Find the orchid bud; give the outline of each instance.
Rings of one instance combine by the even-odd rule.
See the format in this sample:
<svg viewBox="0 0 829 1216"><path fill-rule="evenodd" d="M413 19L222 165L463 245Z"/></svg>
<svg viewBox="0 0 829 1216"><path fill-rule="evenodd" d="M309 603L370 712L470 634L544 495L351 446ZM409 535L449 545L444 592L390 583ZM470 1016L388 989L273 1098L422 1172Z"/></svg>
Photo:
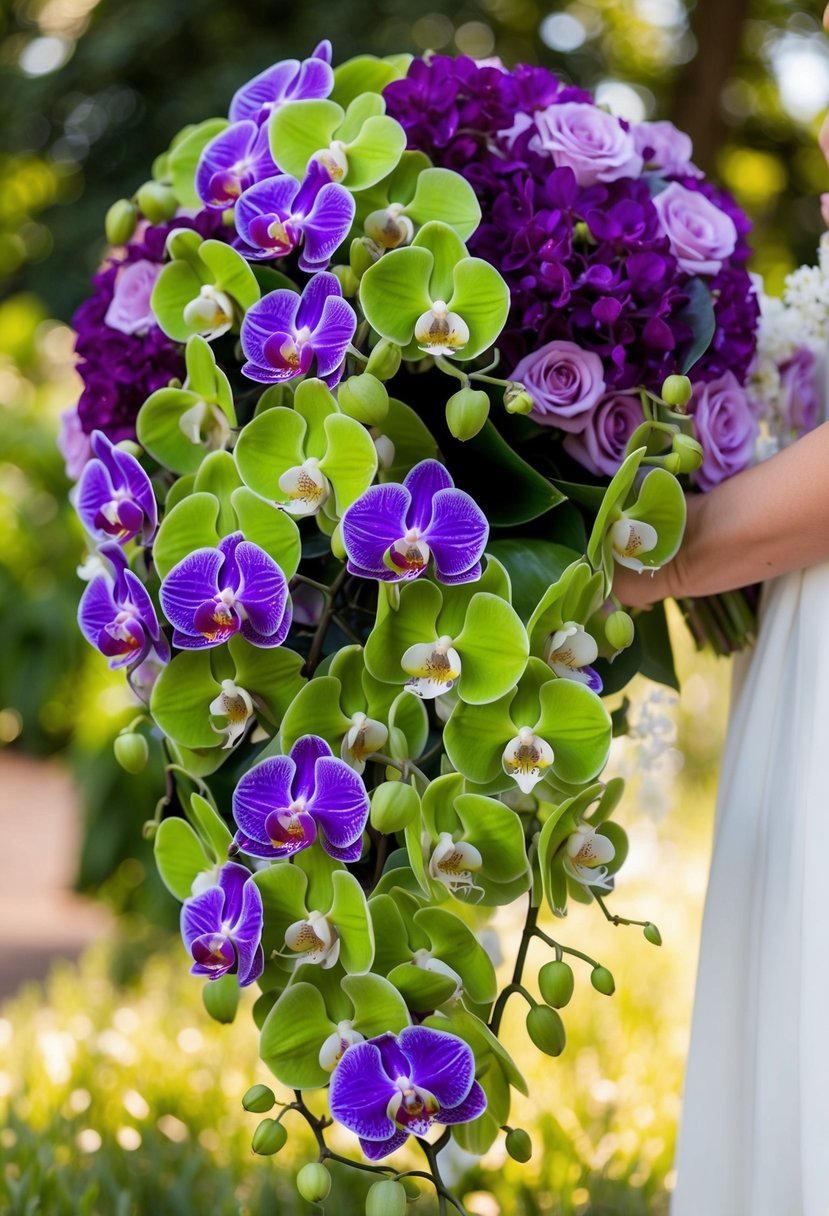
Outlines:
<svg viewBox="0 0 829 1216"><path fill-rule="evenodd" d="M169 187L154 181L148 181L138 189L135 197L138 208L151 224L159 224L170 219L175 215L177 208L177 203L174 193Z"/></svg>
<svg viewBox="0 0 829 1216"><path fill-rule="evenodd" d="M631 645L634 639L635 629L631 616L623 610L619 610L610 614L604 625L605 637L612 650L617 653L625 649Z"/></svg>
<svg viewBox="0 0 829 1216"><path fill-rule="evenodd" d="M258 1125L252 1138L252 1149L255 1154L266 1156L276 1154L282 1149L287 1141L287 1132L283 1125L274 1119L264 1119Z"/></svg>
<svg viewBox="0 0 829 1216"><path fill-rule="evenodd" d="M336 276L339 281L343 296L349 298L356 296L359 288L359 281L356 275L350 266L342 265L338 265L331 268L331 272Z"/></svg>
<svg viewBox="0 0 829 1216"><path fill-rule="evenodd" d="M560 1008L566 1006L572 997L574 989L574 977L572 969L567 963L561 960L555 960L547 963L540 969L538 976L539 989L543 999L547 1004L555 1008Z"/></svg>
<svg viewBox="0 0 829 1216"><path fill-rule="evenodd" d="M207 1012L212 1019L223 1024L229 1024L233 1022L237 1011L240 991L236 976L231 974L225 974L218 979L207 981L202 991L203 1004Z"/></svg>
<svg viewBox="0 0 829 1216"><path fill-rule="evenodd" d="M332 555L338 560L344 562L347 560L347 555L343 541L341 524L338 524L330 538L330 544Z"/></svg>
<svg viewBox="0 0 829 1216"><path fill-rule="evenodd" d="M565 1048L566 1038L564 1025L560 1016L556 1010L545 1004L537 1004L532 1007L527 1015L526 1024L528 1035L535 1046L541 1051L550 1056L559 1056Z"/></svg>
<svg viewBox="0 0 829 1216"><path fill-rule="evenodd" d="M679 458L679 473L690 473L701 467L704 459L704 452L700 443L692 437L681 433L674 434L672 446L674 454Z"/></svg>
<svg viewBox="0 0 829 1216"><path fill-rule="evenodd" d="M405 1189L399 1182L389 1179L385 1179L375 1183L370 1189L367 1196L365 1210L366 1216L404 1216L407 1204L407 1197Z"/></svg>
<svg viewBox="0 0 829 1216"><path fill-rule="evenodd" d="M413 1202L420 1198L420 1188L414 1179L406 1177L402 1179L402 1185L406 1193L409 1202Z"/></svg>
<svg viewBox="0 0 829 1216"><path fill-rule="evenodd" d="M532 1142L527 1132L519 1127L508 1131L505 1140L505 1147L508 1154L511 1158L522 1164L528 1162L532 1155Z"/></svg>
<svg viewBox="0 0 829 1216"><path fill-rule="evenodd" d="M371 796L370 822L373 828L385 834L392 834L403 830L416 817L419 807L419 798L415 789L404 781L387 781L377 786Z"/></svg>
<svg viewBox="0 0 829 1216"><path fill-rule="evenodd" d="M384 384L371 373L363 373L349 378L341 382L337 391L338 403L345 414L366 425L379 425L387 417L389 405L389 396Z"/></svg>
<svg viewBox="0 0 829 1216"><path fill-rule="evenodd" d="M649 463L656 464L675 476L679 474L681 470L681 460L678 454L672 451L659 457L650 458Z"/></svg>
<svg viewBox="0 0 829 1216"><path fill-rule="evenodd" d="M134 234L137 224L137 209L133 203L126 199L120 199L111 205L106 214L105 221L105 235L109 244L115 246L125 245Z"/></svg>
<svg viewBox="0 0 829 1216"><path fill-rule="evenodd" d="M375 376L380 380L385 381L391 379L398 371L401 363L402 351L400 346L386 339L381 339L370 353L365 371Z"/></svg>
<svg viewBox="0 0 829 1216"><path fill-rule="evenodd" d="M682 409L690 401L693 391L690 379L684 375L670 375L663 381L661 392L662 399L667 404Z"/></svg>
<svg viewBox="0 0 829 1216"><path fill-rule="evenodd" d="M657 926L649 921L643 928L643 934L647 941L656 946L662 946L662 941L661 934Z"/></svg>
<svg viewBox="0 0 829 1216"><path fill-rule="evenodd" d="M270 1087L263 1084L256 1084L247 1090L242 1099L242 1105L245 1110L252 1113L265 1113L273 1108L276 1098Z"/></svg>
<svg viewBox="0 0 829 1216"><path fill-rule="evenodd" d="M373 241L368 238L354 238L351 244L349 255L349 264L357 279L361 279L363 274L382 256L382 249Z"/></svg>
<svg viewBox="0 0 829 1216"><path fill-rule="evenodd" d="M615 981L611 972L606 968L602 966L596 966L591 973L591 982L593 986L598 992L609 996L613 994L615 990Z"/></svg>
<svg viewBox="0 0 829 1216"><path fill-rule="evenodd" d="M127 772L133 775L141 773L145 768L149 755L149 749L146 737L136 732L127 731L118 735L115 739L113 745L114 754L119 765Z"/></svg>
<svg viewBox="0 0 829 1216"><path fill-rule="evenodd" d="M321 1203L327 1198L331 1189L331 1177L329 1172L322 1163L308 1163L300 1169L296 1181L297 1189L301 1197L311 1203Z"/></svg>
<svg viewBox="0 0 829 1216"><path fill-rule="evenodd" d="M491 403L485 391L464 387L450 397L446 404L446 419L450 431L457 440L466 441L477 435L487 420Z"/></svg>
<svg viewBox="0 0 829 1216"><path fill-rule="evenodd" d="M534 409L534 403L530 394L521 383L510 382L505 390L503 400L504 406L508 413L523 414L528 414Z"/></svg>

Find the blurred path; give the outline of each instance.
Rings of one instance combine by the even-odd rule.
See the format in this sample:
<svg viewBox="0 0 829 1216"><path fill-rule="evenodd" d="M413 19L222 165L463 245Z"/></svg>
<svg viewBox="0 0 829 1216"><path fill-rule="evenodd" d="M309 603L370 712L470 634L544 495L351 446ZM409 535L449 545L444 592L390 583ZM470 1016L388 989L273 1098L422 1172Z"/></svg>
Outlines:
<svg viewBox="0 0 829 1216"><path fill-rule="evenodd" d="M93 939L105 930L110 920L104 908L70 891L79 840L80 814L70 775L56 762L3 751L0 755L0 923L4 942L0 954L0 999L9 996L23 981L43 978L55 957L74 957Z"/></svg>

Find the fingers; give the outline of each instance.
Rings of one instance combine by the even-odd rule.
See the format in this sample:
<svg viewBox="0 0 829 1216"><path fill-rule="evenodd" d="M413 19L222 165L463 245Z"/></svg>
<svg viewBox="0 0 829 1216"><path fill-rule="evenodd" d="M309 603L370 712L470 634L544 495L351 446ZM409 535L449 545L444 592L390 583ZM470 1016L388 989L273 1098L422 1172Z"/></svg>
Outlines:
<svg viewBox="0 0 829 1216"><path fill-rule="evenodd" d="M829 32L829 4L827 4L824 10L823 17L823 24L825 29Z"/></svg>

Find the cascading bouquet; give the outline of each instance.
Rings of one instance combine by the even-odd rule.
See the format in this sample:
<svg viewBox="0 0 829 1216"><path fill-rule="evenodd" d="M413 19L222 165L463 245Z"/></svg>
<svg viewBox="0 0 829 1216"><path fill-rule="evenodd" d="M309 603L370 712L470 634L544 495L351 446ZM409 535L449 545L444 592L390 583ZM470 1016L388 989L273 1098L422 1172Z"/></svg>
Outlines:
<svg viewBox="0 0 829 1216"><path fill-rule="evenodd" d="M307 1119L321 1155L299 1173L301 1194L320 1202L329 1191L327 1117L308 1106L305 1092L327 1087L330 1117L355 1134L369 1162L382 1161L414 1136L424 1151L441 1210L464 1207L442 1182L436 1154L449 1138L483 1153L504 1129L510 1154L528 1160L528 1135L508 1125L511 1091L527 1085L498 1036L507 1001L526 1001L528 1036L541 1052L560 1054L577 958L601 994L614 991L608 970L538 926L542 904L563 918L569 899L595 904L613 923L637 924L658 945L656 926L612 914L605 903L628 847L614 814L624 786L601 779L615 722L602 699L645 664L670 669L653 613L638 627L611 599L615 564L652 571L676 554L685 522L680 472L715 481L729 459L727 394L752 357L754 305L744 272L743 217L693 170L679 133L651 123L630 129L543 69L440 59L358 57L332 71L327 43L306 60L280 62L238 89L226 118L185 129L153 166L153 179L106 216L111 251L76 322L84 392L62 435L91 549L78 619L83 633L127 678L146 710L115 742L122 764L136 770L146 761L148 725L167 755L167 789L148 825L162 879L182 904L182 937L213 1017L233 1018L240 988L256 983L262 1060L294 1097L255 1130L254 1150L272 1154L285 1143L288 1111ZM502 987L480 937L495 909L519 901L528 906L510 980ZM379 1166L369 1211L402 1212L407 1157ZM531 992L524 977L534 941L549 951ZM259 1085L244 1097L247 1109L267 1114L276 1097Z"/></svg>

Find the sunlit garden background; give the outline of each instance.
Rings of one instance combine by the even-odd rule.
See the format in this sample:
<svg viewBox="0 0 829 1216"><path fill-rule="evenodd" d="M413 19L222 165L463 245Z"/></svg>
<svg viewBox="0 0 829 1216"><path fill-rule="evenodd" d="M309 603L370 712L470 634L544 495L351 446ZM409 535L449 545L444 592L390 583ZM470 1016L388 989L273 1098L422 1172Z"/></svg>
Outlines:
<svg viewBox="0 0 829 1216"><path fill-rule="evenodd" d="M756 268L774 291L792 267L813 257L820 230L818 195L828 186L815 135L829 94L829 45L820 31L820 2L771 0L575 0L567 5L518 0L413 5L410 0L307 0L303 5L232 0L7 0L0 11L0 277L0 619L5 625L0 677L0 817L6 845L0 865L0 902L5 930L0 985L0 1211L111 1215L302 1212L290 1179L311 1149L298 1130L279 1158L256 1158L249 1149L256 1118L243 1112L238 1096L263 1076L248 1018L223 1028L208 1020L172 930L178 910L156 878L140 828L155 800L158 770L130 777L113 760L111 741L133 712L123 685L75 631L76 568L82 545L55 442L59 413L74 399L71 317L103 252L102 218L109 202L142 184L154 149L193 116L222 110L236 82L282 56L307 53L322 36L333 39L337 60L362 51L436 50L542 63L595 91L613 111L634 119L669 116L693 134L698 162L721 179L755 219ZM514 1122L530 1128L536 1148L530 1167L519 1167L496 1148L481 1163L456 1157L447 1169L465 1177L466 1206L478 1214L664 1213L667 1205L729 675L727 663L695 654L679 620L675 624L681 695L641 682L632 708L651 742L622 741L611 763L630 780L623 817L632 850L618 885L618 910L659 924L665 946L652 950L636 929L614 929L591 908L575 907L579 939L616 975L617 995L603 998L581 979L572 1008L567 1051L556 1061L523 1052L521 1026L506 1034L543 1098L516 1108ZM352 1176L338 1188L337 1212L362 1212L364 1191ZM32 849L43 890L21 886L21 849ZM52 958L76 952L92 941L79 963ZM35 846L22 838L31 822L38 828ZM59 892L69 884L95 905Z"/></svg>

